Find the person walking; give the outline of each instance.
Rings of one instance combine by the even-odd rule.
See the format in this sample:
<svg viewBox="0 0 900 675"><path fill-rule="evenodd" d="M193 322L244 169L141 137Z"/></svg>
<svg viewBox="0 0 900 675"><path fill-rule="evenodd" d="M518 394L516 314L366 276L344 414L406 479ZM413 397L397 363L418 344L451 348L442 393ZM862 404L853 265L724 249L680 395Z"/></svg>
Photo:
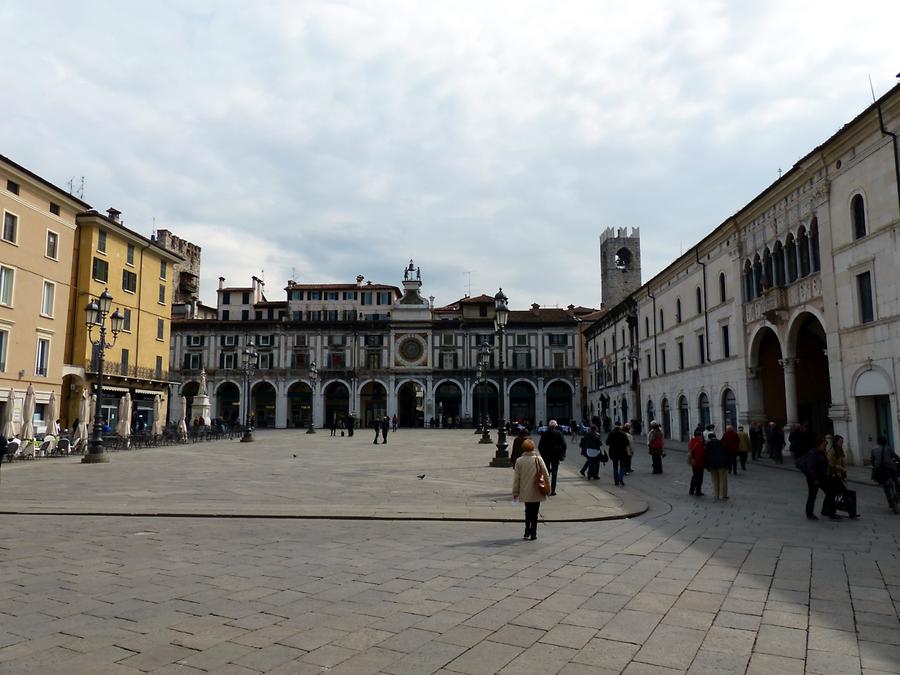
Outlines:
<svg viewBox="0 0 900 675"><path fill-rule="evenodd" d="M745 431L743 426L741 424L738 428L737 434L739 439L739 444L738 459L739 459L742 471L746 471L747 461L748 456L752 451L752 441L750 435ZM735 474L737 471L735 466L735 468Z"/></svg>
<svg viewBox="0 0 900 675"><path fill-rule="evenodd" d="M625 465L628 449L628 438L619 425L615 425L607 437L607 444L609 447L609 457L612 462L615 485L624 487Z"/></svg>
<svg viewBox="0 0 900 675"><path fill-rule="evenodd" d="M664 444L663 433L657 421L652 421L650 425L650 430L648 433L648 447L652 462L652 474L663 474L662 463L662 458L664 454Z"/></svg>
<svg viewBox="0 0 900 675"><path fill-rule="evenodd" d="M510 457L511 466L514 467L517 460L521 455L523 451L522 446L524 442L529 436L529 432L524 427L519 429L516 437L513 442Z"/></svg>
<svg viewBox="0 0 900 675"><path fill-rule="evenodd" d="M751 446L752 450L751 455L752 460L756 461L760 459L764 442L764 434L762 430L762 424L757 421L751 423L750 432Z"/></svg>
<svg viewBox="0 0 900 675"><path fill-rule="evenodd" d="M599 466L602 459L602 440L595 425L592 425L589 432L582 437L580 444L583 454L587 460L580 473L584 476L587 469L587 480L599 479Z"/></svg>
<svg viewBox="0 0 900 675"><path fill-rule="evenodd" d="M856 508L856 491L848 490L846 485L847 475L847 461L843 446L843 437L839 435L832 436L828 435L826 439L826 456L828 463L828 477L830 498L828 512L823 504L823 515L837 515L835 504L837 495L843 495L844 504L850 518L855 519L859 517Z"/></svg>
<svg viewBox="0 0 900 675"><path fill-rule="evenodd" d="M783 464L783 459L782 452L785 445L785 439L783 430L774 422L770 422L767 437L767 442L769 457L773 459L778 464Z"/></svg>
<svg viewBox="0 0 900 675"><path fill-rule="evenodd" d="M824 437L816 443L814 451L807 453L802 458L798 465L806 478L808 489L808 494L805 509L807 519L819 520L815 513L815 501L819 490L823 490L823 516L829 509L829 492L827 482L828 464ZM836 515L830 517L837 520Z"/></svg>
<svg viewBox="0 0 900 675"><path fill-rule="evenodd" d="M802 457L813 448L813 443L815 439L811 437L806 424L801 424L794 426L788 437L788 447L796 465L798 465Z"/></svg>
<svg viewBox="0 0 900 675"><path fill-rule="evenodd" d="M558 423L554 420L550 420L548 430L541 435L538 447L538 451L549 468L551 479L551 491L550 496L556 496L556 487L559 462L565 460L567 446L564 437L558 429Z"/></svg>
<svg viewBox="0 0 900 675"><path fill-rule="evenodd" d="M550 476L544 460L535 451L534 442L529 438L525 438L522 444L522 453L515 465L512 489L513 500L517 502L521 499L525 507L525 539L535 540L540 504L548 497L537 488L536 481L538 474L543 475L545 481L550 482Z"/></svg>
<svg viewBox="0 0 900 675"><path fill-rule="evenodd" d="M716 436L715 430L707 430L705 434L705 467L710 472L713 485L715 501L728 500L728 471L730 464L730 458L727 448Z"/></svg>
<svg viewBox="0 0 900 675"><path fill-rule="evenodd" d="M345 419L345 423L348 437L352 437L354 434L354 427L355 421L353 416L348 414Z"/></svg>
<svg viewBox="0 0 900 675"><path fill-rule="evenodd" d="M631 423L625 423L622 429L628 440L627 454L624 460L624 476L633 473L632 465L632 461L635 450L635 446L634 437L632 431L632 427Z"/></svg>
<svg viewBox="0 0 900 675"><path fill-rule="evenodd" d="M730 473L737 475L738 460L738 456L740 449L740 441L736 431L732 425L726 425L725 432L723 433L721 441L725 446L728 451L730 462Z"/></svg>
<svg viewBox="0 0 900 675"><path fill-rule="evenodd" d="M394 414L391 421L392 423L392 432L396 432L398 428L398 418L396 414Z"/></svg>
<svg viewBox="0 0 900 675"><path fill-rule="evenodd" d="M390 418L386 415L382 418L381 425L381 429L383 444L387 444L388 440L388 433L390 429Z"/></svg>
<svg viewBox="0 0 900 675"><path fill-rule="evenodd" d="M688 463L692 469L692 476L690 484L689 495L704 496L702 491L703 475L705 463L705 445L702 436L702 431L696 428L688 445Z"/></svg>
<svg viewBox="0 0 900 675"><path fill-rule="evenodd" d="M338 426L337 421L337 412L333 412L330 418L330 436L332 437L336 436L337 426Z"/></svg>
<svg viewBox="0 0 900 675"><path fill-rule="evenodd" d="M381 431L381 422L379 417L375 416L372 421L371 426L375 433L373 444L378 444L379 440L379 436Z"/></svg>

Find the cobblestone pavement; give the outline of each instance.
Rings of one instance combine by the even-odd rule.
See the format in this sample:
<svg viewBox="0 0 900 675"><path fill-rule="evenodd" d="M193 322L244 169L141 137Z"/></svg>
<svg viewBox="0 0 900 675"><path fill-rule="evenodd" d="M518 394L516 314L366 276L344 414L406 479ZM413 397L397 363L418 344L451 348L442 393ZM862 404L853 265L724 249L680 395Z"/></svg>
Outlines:
<svg viewBox="0 0 900 675"><path fill-rule="evenodd" d="M755 466L731 480L729 502L687 496L689 469L680 453L668 453L663 476L650 475L646 454L640 453L625 489L650 504L647 514L625 520L541 524L537 541L522 541L520 524L494 522L347 521L280 519L6 515L0 523L0 673L495 673L875 673L900 671L900 560L900 518L888 513L879 489L857 486L863 519L809 522L804 518L805 482L798 474ZM614 491L608 473L587 487L571 457L560 477L565 490ZM2 490L15 483L17 471L4 470ZM213 472L206 481L227 480Z"/></svg>

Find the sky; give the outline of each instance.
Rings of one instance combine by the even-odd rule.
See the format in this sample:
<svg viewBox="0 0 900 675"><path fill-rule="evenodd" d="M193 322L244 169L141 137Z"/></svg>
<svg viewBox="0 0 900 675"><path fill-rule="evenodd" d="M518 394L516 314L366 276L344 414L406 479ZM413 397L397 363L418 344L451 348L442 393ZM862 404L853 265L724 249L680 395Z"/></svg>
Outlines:
<svg viewBox="0 0 900 675"><path fill-rule="evenodd" d="M285 282L353 282L359 273L374 282L399 284L410 258L422 269L423 293L443 306L467 294L493 293L502 286L513 308L600 304L599 235L607 227L640 227L643 281L647 281L872 102L869 77L878 96L895 85L900 59L893 2L654 0L634 2L497 0L228 2L7 0L0 4L0 31L6 54L1 87L0 152L61 187L84 176L84 199L98 209L119 208L127 226L147 236L160 227L202 246L201 297L213 305L218 276L237 287L263 276L268 300L284 299Z"/></svg>

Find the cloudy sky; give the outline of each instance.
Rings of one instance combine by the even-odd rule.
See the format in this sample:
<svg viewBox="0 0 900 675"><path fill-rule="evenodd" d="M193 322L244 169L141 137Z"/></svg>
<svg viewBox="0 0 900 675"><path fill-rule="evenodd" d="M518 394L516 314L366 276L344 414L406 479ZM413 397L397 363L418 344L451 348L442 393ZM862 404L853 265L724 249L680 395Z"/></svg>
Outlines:
<svg viewBox="0 0 900 675"><path fill-rule="evenodd" d="M878 96L894 85L900 61L895 2L703 1L386 1L282 2L8 0L0 5L0 31L4 47L0 152L62 186L71 176L85 176L85 199L99 209L116 206L130 227L144 234L162 226L202 246L202 296L210 303L218 275L239 286L264 270L269 299L282 299L284 281L352 281L358 273L379 282L398 283L408 258L421 265L426 292L443 305L466 293L494 292L502 284L513 306L599 304L598 234L607 226L641 226L645 281L734 211L871 102L870 73Z"/></svg>

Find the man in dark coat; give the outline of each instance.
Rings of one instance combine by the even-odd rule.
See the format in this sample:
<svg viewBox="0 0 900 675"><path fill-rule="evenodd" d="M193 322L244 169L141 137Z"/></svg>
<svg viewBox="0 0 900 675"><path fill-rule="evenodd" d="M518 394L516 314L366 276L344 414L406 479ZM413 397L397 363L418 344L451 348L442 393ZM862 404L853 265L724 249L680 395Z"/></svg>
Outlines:
<svg viewBox="0 0 900 675"><path fill-rule="evenodd" d="M387 444L388 440L388 433L390 430L390 418L386 415L382 418L381 425L381 431L383 440L383 444Z"/></svg>
<svg viewBox="0 0 900 675"><path fill-rule="evenodd" d="M828 462L825 450L825 442L824 438L817 443L814 451L806 453L801 459L798 465L806 477L808 489L808 495L806 503L806 517L811 520L818 520L814 513L816 497L820 488L823 492L826 501L829 500L828 483ZM837 515L831 515L831 519L839 519Z"/></svg>
<svg viewBox="0 0 900 675"><path fill-rule="evenodd" d="M616 425L607 437L606 441L609 448L608 454L613 465L615 485L619 485L624 486L624 478L628 453L629 441L628 436L624 433L619 425Z"/></svg>
<svg viewBox="0 0 900 675"><path fill-rule="evenodd" d="M353 416L348 414L345 422L349 438L352 437L354 433L354 424L355 422Z"/></svg>
<svg viewBox="0 0 900 675"><path fill-rule="evenodd" d="M378 441L381 430L381 420L376 416L372 420L371 427L375 433L373 444L378 444Z"/></svg>
<svg viewBox="0 0 900 675"><path fill-rule="evenodd" d="M562 434L558 429L558 425L555 420L551 420L547 431L543 433L539 442L538 450L548 468L551 475L551 491L550 496L556 496L557 474L560 460L564 462L567 446Z"/></svg>

